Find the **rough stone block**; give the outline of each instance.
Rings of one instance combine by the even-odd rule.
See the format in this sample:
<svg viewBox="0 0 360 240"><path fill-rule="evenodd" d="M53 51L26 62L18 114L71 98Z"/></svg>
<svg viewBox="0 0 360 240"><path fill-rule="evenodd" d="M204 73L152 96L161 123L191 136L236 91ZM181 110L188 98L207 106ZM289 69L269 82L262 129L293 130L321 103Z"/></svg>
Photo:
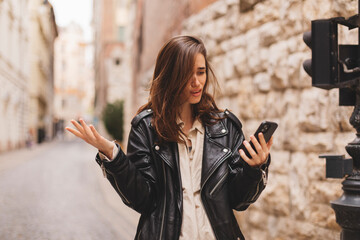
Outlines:
<svg viewBox="0 0 360 240"><path fill-rule="evenodd" d="M280 37L283 37L282 32L283 31L280 24L280 21L272 21L274 22L269 22L265 23L258 28L257 30L259 33L261 37L260 40L260 46L263 47L267 47L277 42L278 42Z"/></svg>
<svg viewBox="0 0 360 240"><path fill-rule="evenodd" d="M333 209L331 208L330 204L309 204L309 209L311 213L309 217L309 221L314 224L318 227L327 228L337 229L340 230L340 228L335 219L335 213Z"/></svg>
<svg viewBox="0 0 360 240"><path fill-rule="evenodd" d="M303 133L300 141L299 142L299 150L302 151L309 153L311 152L318 153L322 153L332 151L334 145L333 141L334 137L334 133L330 132L323 132L319 133Z"/></svg>
<svg viewBox="0 0 360 240"><path fill-rule="evenodd" d="M291 212L290 203L290 191L288 183L289 179L288 175L274 174L269 176L268 182L266 187L259 198L256 206L260 208L268 214L276 216L289 216Z"/></svg>
<svg viewBox="0 0 360 240"><path fill-rule="evenodd" d="M288 67L286 65L286 61L287 60L283 59L279 61L277 66L273 68L270 75L271 77L271 85L274 89L279 90L286 90L284 89L288 88L289 84Z"/></svg>
<svg viewBox="0 0 360 240"><path fill-rule="evenodd" d="M228 3L225 1L217 1L210 6L209 10L212 11L213 17L212 15L212 19L216 19L222 17L228 13Z"/></svg>
<svg viewBox="0 0 360 240"><path fill-rule="evenodd" d="M311 181L317 181L326 180L325 175L326 177L325 168L325 159L323 158L319 158L319 155L321 154L312 153L314 154L307 154L307 159L308 165L307 172L307 176L310 182Z"/></svg>
<svg viewBox="0 0 360 240"><path fill-rule="evenodd" d="M239 83L239 79L233 79L226 81L225 86L225 88L224 95L229 96L229 97L234 96L234 97L238 95L239 93L239 89L240 85Z"/></svg>
<svg viewBox="0 0 360 240"><path fill-rule="evenodd" d="M287 64L288 73L288 77L290 86L296 88L306 88L311 87L311 79L309 75L305 81L301 81L300 75L303 74L300 72L304 71L302 65L307 56L305 53L295 53L288 56L286 66Z"/></svg>
<svg viewBox="0 0 360 240"><path fill-rule="evenodd" d="M271 89L271 83L270 76L266 73L263 72L256 74L253 82L257 90L261 92L269 92ZM264 101L263 104L265 103Z"/></svg>
<svg viewBox="0 0 360 240"><path fill-rule="evenodd" d="M246 47L246 40L244 35L238 35L236 36L231 38L225 41L221 42L220 46L223 51L226 52L232 53L231 49L232 50L239 49L237 48L242 48Z"/></svg>
<svg viewBox="0 0 360 240"><path fill-rule="evenodd" d="M290 152L288 151L275 150L271 150L270 152L272 161L271 162L269 169L269 177L270 177L275 174L286 174L289 172L290 160ZM274 136L274 145L276 142L276 136Z"/></svg>
<svg viewBox="0 0 360 240"><path fill-rule="evenodd" d="M340 197L343 192L341 183L342 179L327 179L324 181L314 181L310 182L309 189L309 201L313 203L317 203L328 204L332 201L335 200Z"/></svg>
<svg viewBox="0 0 360 240"><path fill-rule="evenodd" d="M329 128L328 105L328 91L316 88L312 88L310 89L306 89L301 93L300 100L301 98L299 109L299 125L301 130L305 132L318 132L325 131Z"/></svg>
<svg viewBox="0 0 360 240"><path fill-rule="evenodd" d="M309 167L308 162L308 156L301 152L296 152L291 154L289 170L288 175L289 173L289 189L291 202L291 215L298 220L304 220L308 217L309 213L307 207L309 203L307 199L308 199L308 195L307 190L309 182L308 175L307 175Z"/></svg>
<svg viewBox="0 0 360 240"><path fill-rule="evenodd" d="M224 86L225 80L224 67L223 69L224 60L224 56L222 55L214 57L211 60L211 64L212 66L218 81L220 85L220 86Z"/></svg>
<svg viewBox="0 0 360 240"><path fill-rule="evenodd" d="M320 0L316 1L310 0L306 0L302 6L302 18L304 22L306 22L310 23L311 20L320 18L318 17L320 16L324 19L333 17L335 15L332 2L331 2L327 0Z"/></svg>
<svg viewBox="0 0 360 240"><path fill-rule="evenodd" d="M277 68L283 59L286 61L286 58L289 54L289 50L288 46L287 41L281 41L271 45L269 48L268 57L268 61L270 64L270 68L273 70L268 72L272 73L276 68Z"/></svg>
<svg viewBox="0 0 360 240"><path fill-rule="evenodd" d="M346 18L347 18L354 15L358 13L358 8L357 1L339 0L333 2L333 11L338 13L340 15L338 16L343 16Z"/></svg>
<svg viewBox="0 0 360 240"><path fill-rule="evenodd" d="M237 76L241 77L242 76L249 74L250 72L249 67L248 69L247 58L246 53L244 48L239 48L232 51L231 59L232 59L234 64Z"/></svg>
<svg viewBox="0 0 360 240"><path fill-rule="evenodd" d="M280 13L281 1L275 0L277 1L265 1L261 3L255 5L253 13L254 15L253 21L254 21L256 25L254 26L258 26L263 24L267 22L270 22L275 20L279 18Z"/></svg>
<svg viewBox="0 0 360 240"><path fill-rule="evenodd" d="M224 69L222 71L224 75L225 80L230 79L235 77L235 68L234 63L230 57L231 56L227 55L223 58L222 68Z"/></svg>
<svg viewBox="0 0 360 240"><path fill-rule="evenodd" d="M254 6L260 2L265 1L263 0L241 0L240 3L240 10L241 12L245 12L251 10Z"/></svg>

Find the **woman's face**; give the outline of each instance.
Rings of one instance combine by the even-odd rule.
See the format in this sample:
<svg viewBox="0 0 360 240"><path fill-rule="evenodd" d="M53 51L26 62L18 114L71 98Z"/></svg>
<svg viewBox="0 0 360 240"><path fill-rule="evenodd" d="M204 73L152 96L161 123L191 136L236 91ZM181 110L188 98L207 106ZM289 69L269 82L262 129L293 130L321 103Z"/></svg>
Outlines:
<svg viewBox="0 0 360 240"><path fill-rule="evenodd" d="M203 55L199 53L195 56L195 62L193 71L193 75L188 81L182 93L182 99L184 99L184 104L196 104L200 102L202 95L203 89L205 85L206 81L206 68L205 59Z"/></svg>

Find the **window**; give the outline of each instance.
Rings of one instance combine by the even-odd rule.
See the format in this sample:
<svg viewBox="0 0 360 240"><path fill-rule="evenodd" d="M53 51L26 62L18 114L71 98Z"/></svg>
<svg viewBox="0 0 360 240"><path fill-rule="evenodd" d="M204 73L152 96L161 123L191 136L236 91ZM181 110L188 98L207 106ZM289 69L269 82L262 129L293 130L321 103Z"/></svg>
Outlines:
<svg viewBox="0 0 360 240"><path fill-rule="evenodd" d="M123 42L125 41L125 27L123 26L118 26L118 28L117 37L118 41Z"/></svg>
<svg viewBox="0 0 360 240"><path fill-rule="evenodd" d="M119 66L121 63L121 59L119 58L115 58L115 62L114 60L115 65Z"/></svg>
<svg viewBox="0 0 360 240"><path fill-rule="evenodd" d="M62 107L63 109L66 108L66 99L62 99Z"/></svg>

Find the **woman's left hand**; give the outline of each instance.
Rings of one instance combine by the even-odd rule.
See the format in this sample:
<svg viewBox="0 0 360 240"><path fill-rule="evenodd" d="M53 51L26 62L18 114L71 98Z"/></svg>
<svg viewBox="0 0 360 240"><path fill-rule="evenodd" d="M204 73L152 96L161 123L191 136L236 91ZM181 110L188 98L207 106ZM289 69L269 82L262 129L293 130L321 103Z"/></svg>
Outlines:
<svg viewBox="0 0 360 240"><path fill-rule="evenodd" d="M248 163L250 166L254 167L258 167L265 163L269 155L270 149L273 143L273 136L266 144L264 137L262 133L259 133L259 140L258 142L254 135L250 136L251 141L256 149L253 149L248 141L244 141L243 143L246 148L252 157L250 159L241 148L239 151L240 155L244 161Z"/></svg>

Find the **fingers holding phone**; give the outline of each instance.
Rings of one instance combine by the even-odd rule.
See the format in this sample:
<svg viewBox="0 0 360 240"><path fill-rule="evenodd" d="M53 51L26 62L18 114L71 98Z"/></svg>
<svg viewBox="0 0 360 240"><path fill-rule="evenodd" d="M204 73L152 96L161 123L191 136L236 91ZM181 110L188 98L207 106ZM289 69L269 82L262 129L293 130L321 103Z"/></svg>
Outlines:
<svg viewBox="0 0 360 240"><path fill-rule="evenodd" d="M258 129L256 130L255 134L250 137L250 142L244 141L239 150L240 155L243 160L251 166L257 167L265 163L269 155L270 149L273 143L273 138L272 136L278 125L274 122L265 121L260 124Z"/></svg>
<svg viewBox="0 0 360 240"><path fill-rule="evenodd" d="M252 145L248 141L244 141L243 144L245 147L250 157L246 154L244 150L243 149L239 149L240 155L245 162L249 165L253 167L257 167L260 166L265 163L269 155L270 150L272 143L272 136L268 143L266 143L264 137L262 133L258 133L259 142L254 135L250 137Z"/></svg>

